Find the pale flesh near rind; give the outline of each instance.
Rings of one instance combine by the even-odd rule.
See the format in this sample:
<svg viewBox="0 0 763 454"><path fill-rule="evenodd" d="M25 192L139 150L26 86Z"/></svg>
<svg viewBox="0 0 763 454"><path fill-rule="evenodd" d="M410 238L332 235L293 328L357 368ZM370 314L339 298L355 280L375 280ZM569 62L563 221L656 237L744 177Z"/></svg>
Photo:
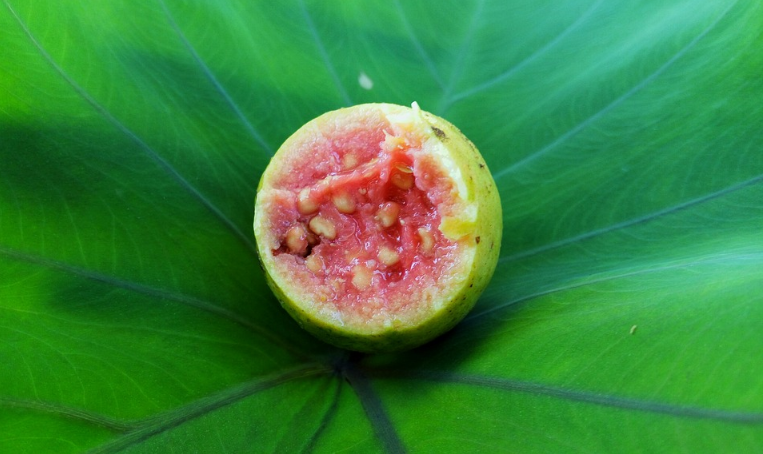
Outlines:
<svg viewBox="0 0 763 454"><path fill-rule="evenodd" d="M414 103L413 108L387 104L364 104L327 113L306 124L281 146L261 178L255 206L254 230L259 254L269 285L282 305L304 329L328 343L351 350L369 352L383 352L405 350L422 344L452 328L469 312L492 277L498 259L502 228L501 204L493 179L482 157L473 144L454 126L445 120L423 111ZM372 169L375 164L354 155L363 155L367 149L383 158L398 150L411 159L411 171L416 177L414 191L431 190L439 221L436 234L441 255L431 261L438 275L418 275L417 286L405 287L406 292L389 290L394 297L388 300L373 293L386 291L390 285L382 280L385 263L396 263L395 255L381 249L372 262L377 262L370 272L357 262L348 262L352 278L334 279L313 271L320 269L320 259L312 256L304 242L308 235L321 237L326 244L347 233L321 225L323 210L310 205L309 188L330 184L357 169ZM354 213L357 208L337 190L331 189L334 213ZM306 214L295 231L286 214L281 217L281 209ZM383 212L380 208L376 218L380 231L385 228ZM429 244L425 233L418 238L419 250ZM320 160L314 149L331 149ZM440 182L425 186L424 176ZM366 128L375 131L360 134ZM383 139L374 144L373 137Z"/></svg>

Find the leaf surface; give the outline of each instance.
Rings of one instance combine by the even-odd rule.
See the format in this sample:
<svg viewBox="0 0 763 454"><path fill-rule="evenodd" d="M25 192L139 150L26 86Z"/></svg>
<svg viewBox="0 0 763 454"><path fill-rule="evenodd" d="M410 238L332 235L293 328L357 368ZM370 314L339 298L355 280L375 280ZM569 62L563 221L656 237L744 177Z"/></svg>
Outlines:
<svg viewBox="0 0 763 454"><path fill-rule="evenodd" d="M383 2L242 2L227 0L80 3L4 0L0 6L0 364L0 452L653 452L751 452L763 444L763 336L763 78L763 5L732 0L659 2L547 1ZM481 150L497 182L503 203L504 237L498 270L474 311L451 332L423 347L402 354L367 356L340 351L306 335L277 304L257 263L250 223L257 182L270 157L293 131L324 111L366 102L413 103L455 123Z"/></svg>

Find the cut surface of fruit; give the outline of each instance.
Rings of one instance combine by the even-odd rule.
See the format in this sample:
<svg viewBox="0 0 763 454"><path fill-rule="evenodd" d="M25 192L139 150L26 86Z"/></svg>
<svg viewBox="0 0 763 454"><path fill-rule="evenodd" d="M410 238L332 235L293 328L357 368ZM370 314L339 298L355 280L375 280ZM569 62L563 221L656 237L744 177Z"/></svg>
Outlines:
<svg viewBox="0 0 763 454"><path fill-rule="evenodd" d="M455 325L471 307L493 273L500 243L500 203L491 176L475 147L448 122L421 111L416 104L411 108L385 104L371 104L330 112L307 124L283 144L263 175L256 200L254 229L260 258L271 286L283 305L308 331L340 347L364 351L384 351L408 348L426 341ZM475 277L475 267L481 267L488 279ZM490 245L479 246L484 238Z"/></svg>

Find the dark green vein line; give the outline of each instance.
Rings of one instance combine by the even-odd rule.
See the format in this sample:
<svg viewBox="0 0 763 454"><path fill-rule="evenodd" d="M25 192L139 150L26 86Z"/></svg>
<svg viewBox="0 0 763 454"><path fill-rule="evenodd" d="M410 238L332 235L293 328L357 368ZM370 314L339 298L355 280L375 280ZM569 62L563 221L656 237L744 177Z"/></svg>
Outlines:
<svg viewBox="0 0 763 454"><path fill-rule="evenodd" d="M93 412L82 409L45 402L4 397L0 397L0 407L27 410L39 413L63 417L74 420L81 421L117 432L121 433L125 433L138 427L136 424L115 419Z"/></svg>
<svg viewBox="0 0 763 454"><path fill-rule="evenodd" d="M406 372L397 372L380 371L378 376L388 376L445 383L453 383L478 386L508 391L545 396L621 409L661 414L675 417L710 420L728 423L748 425L758 425L763 424L763 413L707 408L624 397L518 380L434 371Z"/></svg>
<svg viewBox="0 0 763 454"><path fill-rule="evenodd" d="M264 139L247 118L234 100L212 72L208 65L201 58L197 51L188 40L183 31L181 30L164 0L158 0L170 24L187 50L210 82L220 94L242 123L248 132L260 146L272 156L274 152L272 148Z"/></svg>
<svg viewBox="0 0 763 454"><path fill-rule="evenodd" d="M560 42L588 20L588 19L598 8L602 4L603 0L597 0L579 17L552 40L547 43L517 64L497 76L470 89L453 96L446 105L445 109L462 99L483 91L491 87L508 79L516 73L537 59Z"/></svg>
<svg viewBox="0 0 763 454"><path fill-rule="evenodd" d="M412 27L399 0L394 0L394 4L405 29L410 38L413 45L424 62L435 81L441 89L445 89L445 85L433 62L423 47Z"/></svg>
<svg viewBox="0 0 763 454"><path fill-rule="evenodd" d="M153 437L169 431L195 419L240 401L259 392L264 391L295 380L332 372L332 369L322 366L309 366L295 369L275 375L261 377L247 383L226 390L216 395L201 399L188 405L162 415L135 422L140 428L128 433L113 441L91 451L90 454L97 454L116 453L146 441Z"/></svg>
<svg viewBox="0 0 763 454"><path fill-rule="evenodd" d="M343 380L337 379L334 393L331 404L321 420L320 424L309 440L303 451L305 453L312 453L315 449L316 445L327 428L334 419L338 409L340 395L343 384Z"/></svg>
<svg viewBox="0 0 763 454"><path fill-rule="evenodd" d="M395 429L393 424L385 410L379 397L372 388L368 379L355 365L349 363L343 369L343 375L357 395L372 426L375 434L382 444L386 452L392 454L401 454L407 452Z"/></svg>
<svg viewBox="0 0 763 454"><path fill-rule="evenodd" d="M20 261L56 270L134 292L149 296L172 301L207 312L217 316L223 317L244 327L256 333L274 344L288 351L296 357L303 359L307 359L304 353L299 352L295 347L289 344L262 326L257 325L235 313L206 301L189 296L151 287L78 267L70 264L49 259L10 249L0 245L0 255L4 255Z"/></svg>
<svg viewBox="0 0 763 454"><path fill-rule="evenodd" d="M763 174L762 174L728 187L674 206L615 224L572 237L547 244L543 246L499 258L499 266L509 262L536 255L543 252L586 240L591 238L633 226L647 223L656 219L678 213L693 207L713 200L754 185L763 182Z"/></svg>
<svg viewBox="0 0 763 454"><path fill-rule="evenodd" d="M319 52L320 56L330 75L341 95L346 106L351 106L353 103L349 95L337 73L334 65L333 65L326 49L308 9L303 0L299 0L299 4L304 18L308 26L309 30Z"/></svg>
<svg viewBox="0 0 763 454"><path fill-rule="evenodd" d="M153 161L185 190L195 198L226 226L249 249L252 254L256 256L256 249L251 239L246 235L218 208L187 180L167 161L163 158L147 143L112 114L102 105L95 100L88 92L66 73L62 67L58 65L52 57L35 37L7 0L2 0L22 30L45 60L66 82L69 86L99 114L114 127L124 134L143 150L148 157Z"/></svg>
<svg viewBox="0 0 763 454"><path fill-rule="evenodd" d="M735 5L736 1L731 4L708 26L655 71L645 78L639 83L598 111L541 149L530 154L524 158L501 170L494 174L494 179L499 180L518 168L523 166L537 159L574 136L592 124L631 97L642 90L658 78L663 73L677 62L708 34L710 33Z"/></svg>
<svg viewBox="0 0 763 454"><path fill-rule="evenodd" d="M450 65L453 69L449 79L448 85L444 89L438 105L436 111L440 115L444 115L445 111L450 103L450 98L456 83L463 72L464 66L464 60L466 57L468 47L471 45L481 15L485 4L485 0L478 0L471 18L468 29L465 34L453 65Z"/></svg>
<svg viewBox="0 0 763 454"><path fill-rule="evenodd" d="M714 264L716 263L720 265L727 263L731 260L753 259L759 261L763 258L763 254L755 253L749 253L747 254L724 254L721 256L672 264L663 266L631 271L629 272L595 278L572 284L557 287L517 298L502 304L497 305L480 312L475 312L466 317L462 322L465 326L477 319L489 314L509 307L515 304L551 294L580 288L591 285L631 277L672 270L685 269L701 265Z"/></svg>

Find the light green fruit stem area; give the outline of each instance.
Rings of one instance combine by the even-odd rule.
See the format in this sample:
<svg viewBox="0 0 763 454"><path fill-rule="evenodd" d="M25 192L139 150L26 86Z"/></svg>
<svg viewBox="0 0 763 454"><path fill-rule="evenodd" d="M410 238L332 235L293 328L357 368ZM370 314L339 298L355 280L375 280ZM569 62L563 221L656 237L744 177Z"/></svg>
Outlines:
<svg viewBox="0 0 763 454"><path fill-rule="evenodd" d="M364 104L327 113L311 121L284 142L269 164L260 181L255 206L254 229L260 260L270 287L286 311L306 330L322 340L345 349L367 352L384 352L406 350L422 344L453 328L471 309L491 279L497 263L501 241L502 224L501 203L493 178L483 158L475 146L456 127L445 120L421 110L414 102L413 108L387 104ZM320 302L310 296L310 290L295 286L292 277L278 269L273 252L273 240L264 210L262 196L272 186L277 174L288 168L296 147L306 142L299 137L305 131L321 130L322 125L336 125L354 117L365 115L377 116L381 113L392 126L402 121L423 137L422 149L438 157L452 179L454 190L469 211L465 222L444 219L439 228L445 236L453 238L455 232L463 244L461 266L452 272L460 274L457 279L442 279L452 283L440 291L438 304L428 308L424 317L419 313L414 317L400 319L396 313L396 323L366 323L362 320L340 320L331 301ZM310 160L311 152L305 149L304 158Z"/></svg>

